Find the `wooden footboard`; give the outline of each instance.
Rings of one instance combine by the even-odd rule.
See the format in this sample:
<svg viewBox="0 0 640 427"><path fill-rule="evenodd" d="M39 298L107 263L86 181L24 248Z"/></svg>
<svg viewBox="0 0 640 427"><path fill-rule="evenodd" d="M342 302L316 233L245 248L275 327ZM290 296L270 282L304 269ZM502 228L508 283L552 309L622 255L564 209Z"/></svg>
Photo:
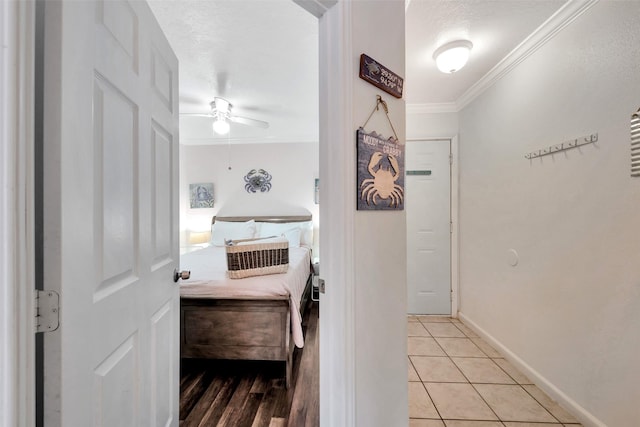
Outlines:
<svg viewBox="0 0 640 427"><path fill-rule="evenodd" d="M294 345L291 338L290 317L290 302L288 296L276 297L220 299L190 298L181 298L181 316L180 337L182 358L228 359L235 360L265 360L284 361L286 365L286 387L290 385L292 369L292 356ZM310 280L309 279L300 308L306 307L306 303Z"/></svg>

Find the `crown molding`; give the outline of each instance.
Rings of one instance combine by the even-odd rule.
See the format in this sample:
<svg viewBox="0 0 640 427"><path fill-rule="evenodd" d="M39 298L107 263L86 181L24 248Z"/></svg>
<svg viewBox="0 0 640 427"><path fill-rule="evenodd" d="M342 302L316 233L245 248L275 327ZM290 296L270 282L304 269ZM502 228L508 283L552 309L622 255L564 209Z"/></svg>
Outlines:
<svg viewBox="0 0 640 427"><path fill-rule="evenodd" d="M457 112L469 104L485 91L506 75L518 65L535 52L546 43L567 26L597 3L600 0L569 0L555 13L478 81L459 97L455 103Z"/></svg>
<svg viewBox="0 0 640 427"><path fill-rule="evenodd" d="M453 103L439 103L417 104L406 104L406 115L417 114L433 114L450 113L454 113L458 112L457 104L452 102Z"/></svg>
<svg viewBox="0 0 640 427"><path fill-rule="evenodd" d="M259 138L255 137L239 138L217 138L213 137L209 138L181 138L179 144L182 146L218 145L233 145L256 144L318 144L318 138L299 136L301 137L294 137L275 138L269 137Z"/></svg>

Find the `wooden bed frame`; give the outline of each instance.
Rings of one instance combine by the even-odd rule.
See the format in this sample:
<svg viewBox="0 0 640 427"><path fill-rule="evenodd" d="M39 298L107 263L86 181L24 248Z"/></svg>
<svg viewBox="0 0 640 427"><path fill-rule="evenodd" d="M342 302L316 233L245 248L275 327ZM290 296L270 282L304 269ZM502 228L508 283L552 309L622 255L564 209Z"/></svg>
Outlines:
<svg viewBox="0 0 640 427"><path fill-rule="evenodd" d="M271 297L221 298L193 298L181 297L180 310L180 338L182 358L228 359L233 360L269 360L285 362L285 371L286 387L289 388L291 383L294 344L291 336L290 301L288 296ZM311 216L279 216L275 217L218 217L218 220L243 222L252 219L256 221L281 223L286 222L302 222L312 220ZM308 303L311 286L311 265L310 272L300 304L301 316Z"/></svg>

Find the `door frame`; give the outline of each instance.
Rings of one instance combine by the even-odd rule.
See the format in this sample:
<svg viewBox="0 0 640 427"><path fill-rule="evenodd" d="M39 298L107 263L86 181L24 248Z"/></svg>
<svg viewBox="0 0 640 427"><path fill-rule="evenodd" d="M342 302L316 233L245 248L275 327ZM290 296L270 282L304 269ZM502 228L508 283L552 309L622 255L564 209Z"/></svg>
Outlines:
<svg viewBox="0 0 640 427"><path fill-rule="evenodd" d="M460 305L459 296L459 168L459 152L458 135L453 136L439 137L407 138L407 144L414 142L423 142L448 140L450 144L451 161L450 166L450 218L451 222L450 247L451 300L451 317L457 318Z"/></svg>
<svg viewBox="0 0 640 427"><path fill-rule="evenodd" d="M0 235L5 236L0 245L0 362L0 425L30 426L35 424L35 361L34 328L35 249L34 210L34 117L35 103L34 99L35 1L10 1L0 3L0 24L4 30L0 34L2 42L0 69L0 148L3 154L0 158L0 218Z"/></svg>

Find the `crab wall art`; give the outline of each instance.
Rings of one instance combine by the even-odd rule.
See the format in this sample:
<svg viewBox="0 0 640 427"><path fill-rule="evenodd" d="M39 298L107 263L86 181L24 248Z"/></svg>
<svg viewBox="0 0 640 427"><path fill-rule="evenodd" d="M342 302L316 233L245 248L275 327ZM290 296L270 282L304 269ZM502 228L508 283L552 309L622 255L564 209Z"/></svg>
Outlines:
<svg viewBox="0 0 640 427"><path fill-rule="evenodd" d="M397 143L394 138L385 139L374 132L367 134L362 130L358 130L358 143L357 210L403 210L404 206L404 146Z"/></svg>
<svg viewBox="0 0 640 427"><path fill-rule="evenodd" d="M255 193L259 190L261 192L268 192L271 188L271 182L272 176L267 172L263 169L251 169L244 178L245 184L245 190L248 192Z"/></svg>
<svg viewBox="0 0 640 427"><path fill-rule="evenodd" d="M369 179L364 179L361 185L361 199L366 201L367 205L375 205L387 203L389 207L397 207L403 202L404 194L403 188L395 182L400 178L400 171L398 161L394 155L386 155L381 152L374 152L370 160L368 167L368 171L373 178ZM386 168L382 166L383 159L389 162Z"/></svg>

